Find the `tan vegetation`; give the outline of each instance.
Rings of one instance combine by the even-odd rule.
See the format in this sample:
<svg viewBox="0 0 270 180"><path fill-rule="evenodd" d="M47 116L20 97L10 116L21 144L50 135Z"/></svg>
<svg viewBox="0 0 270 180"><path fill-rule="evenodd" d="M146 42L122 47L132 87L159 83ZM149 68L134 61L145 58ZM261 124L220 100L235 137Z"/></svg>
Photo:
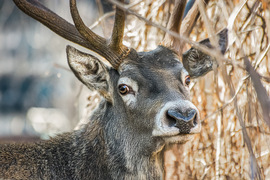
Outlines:
<svg viewBox="0 0 270 180"><path fill-rule="evenodd" d="M270 72L270 46L269 42L270 30L270 3L266 0L234 0L230 1L222 0L211 0L206 7L207 19L200 17L189 38L195 42L217 32L225 27L229 27L229 45L225 56L226 62L222 59L218 61L226 65L218 67L215 72L211 72L202 78L193 80L191 87L192 102L200 109L202 124L202 132L191 141L183 145L174 146L166 152L165 163L166 179L270 179L270 129L266 122L269 118ZM139 51L154 49L163 38L165 32L131 15L128 15L125 33L124 44ZM131 0L129 7L132 11L152 22L156 23L165 27L173 4L171 0ZM258 74L268 96L265 96L262 87L258 86L258 81L254 80L247 71L244 57L246 57ZM89 98L88 107L85 111L85 118L94 109L99 99L98 95L94 93ZM104 16L100 22L111 21L108 17L113 13ZM48 41L58 47L60 43ZM189 49L187 44L185 49ZM260 99L265 99L265 103ZM80 93L76 92L74 96Z"/></svg>
<svg viewBox="0 0 270 180"><path fill-rule="evenodd" d="M199 19L191 34L190 38L194 41L198 41L226 27L229 29L229 44L227 53L225 54L226 62L220 62L225 65L216 69L216 71L209 73L204 77L193 81L192 92L193 101L201 112L202 125L202 132L194 140L183 145L174 146L167 151L165 164L166 168L166 179L266 179L270 178L270 130L266 123L269 117L270 67L269 58L270 10L269 11L270 4L266 1L256 1L252 0L244 1L233 0L233 1L211 0L206 7L206 14L207 19L203 18ZM126 44L141 51L153 49L157 44L163 38L164 32L148 23L130 15L126 27ZM167 21L172 4L170 1L154 1L146 0L132 2L130 8L141 16L152 22L165 26ZM263 89L255 90L256 84L245 68L244 58L245 56L259 75L262 83L268 95L263 97L268 103L268 108L258 100L258 94L263 95ZM264 107L268 113L268 117L261 111Z"/></svg>

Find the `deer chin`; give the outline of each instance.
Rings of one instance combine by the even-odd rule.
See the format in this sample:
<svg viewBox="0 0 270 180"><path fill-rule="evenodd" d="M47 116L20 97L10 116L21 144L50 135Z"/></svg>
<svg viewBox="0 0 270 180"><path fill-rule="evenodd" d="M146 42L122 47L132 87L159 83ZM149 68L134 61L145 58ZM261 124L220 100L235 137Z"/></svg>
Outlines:
<svg viewBox="0 0 270 180"><path fill-rule="evenodd" d="M184 143L191 140L195 137L195 135L200 133L201 129L201 124L199 123L198 125L191 129L189 133L185 134L182 134L178 132L180 131L175 129L177 128L172 128L172 131L164 132L162 133L164 134L159 134L159 138L160 136L164 141L167 144L179 144Z"/></svg>
<svg viewBox="0 0 270 180"><path fill-rule="evenodd" d="M191 140L194 139L195 135L196 134L180 134L173 136L163 137L164 140L166 144L179 144L186 143L186 142Z"/></svg>

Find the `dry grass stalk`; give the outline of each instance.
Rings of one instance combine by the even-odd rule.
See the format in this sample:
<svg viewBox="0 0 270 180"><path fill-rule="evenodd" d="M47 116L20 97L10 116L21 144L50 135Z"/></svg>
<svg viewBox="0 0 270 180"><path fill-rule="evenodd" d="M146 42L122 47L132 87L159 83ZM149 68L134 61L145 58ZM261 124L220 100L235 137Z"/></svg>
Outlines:
<svg viewBox="0 0 270 180"><path fill-rule="evenodd" d="M194 140L183 145L175 145L166 152L166 160L165 165L166 179L270 179L270 129L267 125L269 114L270 75L269 50L270 19L269 2L252 0L240 1L235 0L231 1L217 0L212 0L206 7L206 11L201 9L204 18L199 18L197 23L191 34L190 39L197 41L214 34L228 25L230 31L229 46L226 58L216 58L221 66L214 72L208 73L205 77L194 81L192 88L192 100L200 110L203 126L201 134L197 136ZM132 1L130 8L140 19L129 16L126 28L125 44L138 50L149 50L154 48L160 41L163 37L164 33L161 28L150 26L148 21L161 25L165 27L173 3L170 1L146 0ZM215 41L213 38L213 45Z"/></svg>

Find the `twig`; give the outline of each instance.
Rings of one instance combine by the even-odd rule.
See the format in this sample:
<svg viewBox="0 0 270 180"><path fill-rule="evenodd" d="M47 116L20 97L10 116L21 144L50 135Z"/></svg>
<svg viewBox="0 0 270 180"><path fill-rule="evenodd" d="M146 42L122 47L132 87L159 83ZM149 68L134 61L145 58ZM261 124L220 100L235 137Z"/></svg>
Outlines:
<svg viewBox="0 0 270 180"><path fill-rule="evenodd" d="M217 180L220 179L220 169L219 164L220 166L220 161L221 145L221 128L222 130L221 123L223 114L221 110L221 114L218 116L217 120L216 124L217 122L217 138L216 153L215 166L216 174L216 178Z"/></svg>
<svg viewBox="0 0 270 180"><path fill-rule="evenodd" d="M213 49L203 46L197 42L191 40L187 37L174 32L169 30L163 26L149 20L135 12L130 9L128 9L125 5L114 0L107 0L110 1L110 2L126 12L135 16L139 19L150 25L159 29L176 38L177 39L184 41L186 43L188 43L199 50L215 58L223 61L224 62L229 62L233 64L233 62L221 55L219 50Z"/></svg>
<svg viewBox="0 0 270 180"><path fill-rule="evenodd" d="M260 80L260 76L258 75L251 65L247 57L244 60L245 65L246 67L246 71L249 73L255 89L257 96L262 108L264 120L269 127L270 127L270 101L265 88L263 86Z"/></svg>
<svg viewBox="0 0 270 180"><path fill-rule="evenodd" d="M134 2L127 5L128 10L130 8L132 8L143 1L144 0L137 0L139 1L134 1Z"/></svg>
<svg viewBox="0 0 270 180"><path fill-rule="evenodd" d="M72 71L68 68L64 66L57 63L54 63L54 67L65 70L69 72L70 72Z"/></svg>
<svg viewBox="0 0 270 180"><path fill-rule="evenodd" d="M104 16L104 12L103 7L101 3L101 0L96 0L96 3L98 8L99 14L99 18ZM100 21L101 23L102 28L104 36L105 34L106 36L105 29L105 25L103 21Z"/></svg>
<svg viewBox="0 0 270 180"><path fill-rule="evenodd" d="M218 110L217 110L211 114L207 116L203 119L201 120L202 122L210 117L223 110L230 104L232 103L239 93L240 91L243 87L244 83L248 78L250 76L247 76L243 78L238 85L238 87L233 97L222 106L223 107L218 108Z"/></svg>
<svg viewBox="0 0 270 180"><path fill-rule="evenodd" d="M260 54L256 61L255 68L254 66L255 71L257 69L264 58L269 50L270 46L270 44L268 44L268 45L264 51Z"/></svg>
<svg viewBox="0 0 270 180"><path fill-rule="evenodd" d="M114 15L116 13L113 11L111 12L109 12L100 17L99 19L92 24L89 28L92 29L99 25L102 21L109 17Z"/></svg>

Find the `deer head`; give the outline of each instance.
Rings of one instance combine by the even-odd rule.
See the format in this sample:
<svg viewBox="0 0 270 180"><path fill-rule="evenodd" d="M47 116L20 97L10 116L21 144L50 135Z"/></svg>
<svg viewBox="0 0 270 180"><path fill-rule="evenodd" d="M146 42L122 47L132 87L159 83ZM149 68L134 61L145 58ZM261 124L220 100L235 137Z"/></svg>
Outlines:
<svg viewBox="0 0 270 180"><path fill-rule="evenodd" d="M148 52L139 52L122 44L124 29L125 11L116 7L115 22L112 35L110 39L105 39L92 32L83 22L77 9L75 0L70 0L70 8L72 17L75 25L69 23L45 7L35 0L14 0L17 6L27 14L39 21L61 36L69 40L97 53L106 59L112 66L107 66L100 60L92 55L80 51L68 45L66 51L67 51L68 63L71 69L77 78L91 90L96 90L105 98L99 107L91 118L99 121L105 132L105 140L108 145L108 151L116 151L124 157L126 157L126 167L130 168L140 160L134 157L144 156L149 157L154 153L161 151L166 144L175 143L182 143L192 138L193 135L200 132L201 125L200 122L199 111L191 101L189 96L189 86L191 79L204 75L212 69L215 60L208 55L193 47L182 55L183 43L178 38L167 33L164 39L156 49ZM168 29L172 32L188 35L189 34L198 15L198 11L194 10L184 20L191 18L192 22L187 29L186 24L182 24L185 30L181 33L181 25L184 9L186 4L186 0L175 0L175 7L168 24ZM218 34L221 53L225 52L227 41L227 30L223 30ZM207 38L199 43L212 49L212 47Z"/></svg>

